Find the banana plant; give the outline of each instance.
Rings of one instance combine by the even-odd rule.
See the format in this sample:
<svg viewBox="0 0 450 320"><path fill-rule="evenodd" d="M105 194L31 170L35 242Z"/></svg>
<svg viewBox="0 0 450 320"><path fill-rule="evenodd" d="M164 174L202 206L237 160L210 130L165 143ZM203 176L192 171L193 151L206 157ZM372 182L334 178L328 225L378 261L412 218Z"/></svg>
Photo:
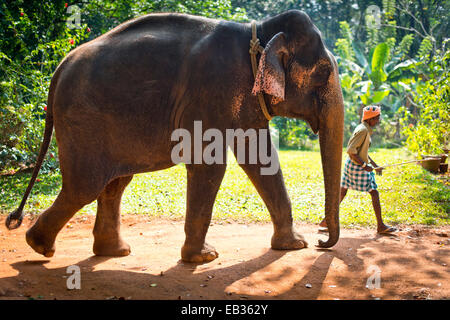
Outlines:
<svg viewBox="0 0 450 320"><path fill-rule="evenodd" d="M370 64L357 43L353 41L353 49L357 60L359 64L359 68L352 67L361 76L361 80L354 85L359 90L359 98L364 105L376 104L381 102L391 94L393 95L389 104L396 109L399 107L404 99L404 94L411 89L410 84L413 77L415 68L421 63L412 59L401 61L400 57L394 57L390 59L391 54L388 44L384 42L379 44L369 52Z"/></svg>

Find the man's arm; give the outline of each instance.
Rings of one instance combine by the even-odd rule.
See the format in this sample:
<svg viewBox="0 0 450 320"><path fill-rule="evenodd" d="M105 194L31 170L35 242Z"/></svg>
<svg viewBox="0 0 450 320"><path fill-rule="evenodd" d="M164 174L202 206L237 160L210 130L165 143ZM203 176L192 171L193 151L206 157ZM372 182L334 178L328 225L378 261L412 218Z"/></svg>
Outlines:
<svg viewBox="0 0 450 320"><path fill-rule="evenodd" d="M362 166L363 166L365 162L363 160L357 153L348 153L350 158L355 162ZM363 169L366 171L370 172L373 171L373 167L369 164L366 164Z"/></svg>
<svg viewBox="0 0 450 320"><path fill-rule="evenodd" d="M369 155L368 154L368 158L371 164L374 168L378 168L379 167ZM383 170L381 167L380 169L376 169L376 171L378 175L382 175L382 170Z"/></svg>
<svg viewBox="0 0 450 320"><path fill-rule="evenodd" d="M378 166L370 156L368 156L369 161L371 165L375 168L378 167Z"/></svg>

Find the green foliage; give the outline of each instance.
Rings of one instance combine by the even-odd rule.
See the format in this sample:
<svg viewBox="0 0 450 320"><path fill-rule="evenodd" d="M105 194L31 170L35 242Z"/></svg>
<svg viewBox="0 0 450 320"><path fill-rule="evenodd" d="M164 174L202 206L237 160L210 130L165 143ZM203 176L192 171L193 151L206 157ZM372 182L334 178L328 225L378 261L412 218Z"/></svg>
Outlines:
<svg viewBox="0 0 450 320"><path fill-rule="evenodd" d="M0 4L3 15L0 48L0 112L2 119L0 126L0 170L13 169L33 164L38 153L42 137L45 120L45 111L48 89L52 73L61 59L76 45L88 36L86 27L74 31L61 27L44 25L58 18L64 8L64 3L44 2L48 10L43 14L37 6L29 5L26 10L21 7L25 2L18 1L8 6L4 3ZM54 142L51 147L51 152L56 152L56 146ZM55 32L59 33L56 39ZM50 159L47 164L53 163Z"/></svg>
<svg viewBox="0 0 450 320"><path fill-rule="evenodd" d="M389 56L389 46L385 43L381 43L376 46L372 56L371 67L371 75L370 73L369 78L374 85L375 90L379 88L383 82L387 79L387 75L384 69L386 63Z"/></svg>
<svg viewBox="0 0 450 320"><path fill-rule="evenodd" d="M412 34L406 34L402 39L399 45L397 50L397 54L402 58L406 57L410 51L412 43L413 43L414 39L414 35Z"/></svg>
<svg viewBox="0 0 450 320"><path fill-rule="evenodd" d="M395 0L384 0L382 1L383 9L384 13L387 18L391 19L394 17L395 11Z"/></svg>
<svg viewBox="0 0 450 320"><path fill-rule="evenodd" d="M340 28L339 33L341 37L350 41L352 40L352 34L350 26L348 22L346 21L340 21L339 24Z"/></svg>
<svg viewBox="0 0 450 320"><path fill-rule="evenodd" d="M387 27L379 29L367 28L367 33L366 48L356 39L356 35L350 33L346 23L341 23L342 29L340 33L342 37L337 40L335 50L338 55L338 60L345 107L345 142L354 128L359 122L361 110L364 105L377 104L382 105L383 121L377 129L380 134L374 139L375 145L400 145L406 137L401 136L402 129L399 120L404 114L397 111L408 104L407 96L413 96L417 86L421 84L430 72L431 67L426 64L427 58L433 51L432 39L426 39L418 55L418 59L411 59L411 47L415 38L412 33L402 37L398 47L397 44L395 28ZM385 22L389 26L395 27L397 22L393 20ZM419 57L423 52L426 57ZM368 15L367 19L375 19ZM367 45L373 43L372 48Z"/></svg>
<svg viewBox="0 0 450 320"><path fill-rule="evenodd" d="M349 61L353 61L354 60L353 53L351 45L351 42L347 39L343 39L341 38L337 40L335 44L336 48L335 50L336 52L340 57Z"/></svg>
<svg viewBox="0 0 450 320"><path fill-rule="evenodd" d="M415 2L408 2L408 11L401 10L402 4L392 0L382 0L383 12L381 19L381 27L377 28L375 16L366 13L358 20L354 16L350 36L347 35L349 29L341 22L340 38L336 40L334 52L338 55L338 60L346 110L346 116L345 120L346 130L353 130L351 124L358 124L356 113L360 112L362 105L376 103L381 104L383 112L383 121L380 128L384 135L395 130L396 143L400 143L401 138L398 118L402 116L396 111L408 103L407 96L414 94L416 87L429 75L429 67L426 63L435 52L438 42L442 40L443 33L435 31L448 26L448 5L438 5L425 0L419 3ZM351 59L348 43L352 44L355 59ZM411 30L417 30L418 34L432 35L425 38L419 37ZM374 3L358 2L358 7L363 3L363 8ZM400 10L396 10L396 5L400 6ZM352 120L348 119L351 115Z"/></svg>
<svg viewBox="0 0 450 320"><path fill-rule="evenodd" d="M233 9L230 0L221 0L215 1L209 0L203 1L189 0L185 1L175 0L170 0L168 1L155 1L153 4L152 11L169 11L195 14L213 18L222 18L227 20L242 21L248 21L245 10L239 8ZM158 3L164 3L162 7Z"/></svg>
<svg viewBox="0 0 450 320"><path fill-rule="evenodd" d="M380 33L380 40L383 41L388 42L389 40L387 39L394 39L394 44L397 40L397 28L396 30L397 22L394 20L389 20L385 22L385 24L390 27L387 27L381 28ZM391 49L393 48L392 46Z"/></svg>
<svg viewBox="0 0 450 320"><path fill-rule="evenodd" d="M352 46L352 37L350 27L347 21L341 21L340 24L340 33L342 38L337 39L336 43L335 44L336 49L335 50L339 56L340 58L353 62L355 58L354 57L354 52Z"/></svg>
<svg viewBox="0 0 450 320"><path fill-rule="evenodd" d="M365 43L366 47L371 48L375 46L379 43L379 33L378 28L372 27L368 27L375 25L375 17L371 16L372 15L367 15L366 17L367 33L367 39Z"/></svg>
<svg viewBox="0 0 450 320"><path fill-rule="evenodd" d="M405 108L401 110L404 114L403 122L405 126L403 133L407 136L406 146L413 152L419 155L439 154L443 152L442 148L450 143L450 91L450 75L449 68L450 50L441 56L437 54L430 64L430 79L427 81L418 85L415 97L415 101L418 106L419 116L414 116L409 109Z"/></svg>
<svg viewBox="0 0 450 320"><path fill-rule="evenodd" d="M278 133L279 142L279 146L283 148L292 148L302 150L312 150L316 144L313 142L317 140L317 136L313 133L308 124L301 120L288 118L276 117L271 121L271 125L277 129Z"/></svg>
<svg viewBox="0 0 450 320"><path fill-rule="evenodd" d="M430 37L427 37L422 40L418 53L418 57L422 59L427 60L433 49L433 45L432 40Z"/></svg>
<svg viewBox="0 0 450 320"><path fill-rule="evenodd" d="M389 49L388 58L387 56L387 61L391 60L393 58L393 54L396 46L396 41L395 37L389 37L391 38L387 38L385 42L387 45Z"/></svg>
<svg viewBox="0 0 450 320"><path fill-rule="evenodd" d="M109 1L101 0L93 0L80 5L82 14L86 18L86 22L94 31L93 35L97 36L106 32L123 22L130 19L150 13L161 12L173 12L186 13L214 18L220 18L228 20L243 21L248 20L245 9L231 7L231 0L220 0L216 1L210 0L201 1L189 0L155 0L157 1L143 0L134 1L124 0Z"/></svg>
<svg viewBox="0 0 450 320"><path fill-rule="evenodd" d="M358 66L345 59L340 58L339 61L344 71L341 75L342 86L344 90L344 98L348 100L352 96L356 96L359 98L363 105L378 104L390 93L390 89L389 85L385 83L388 77L385 69L386 63L389 57L389 46L385 43L380 43L374 48L370 64L367 63L367 59L360 51L357 46L354 46L356 55L363 64L362 66ZM350 102L355 103L356 99L353 97Z"/></svg>

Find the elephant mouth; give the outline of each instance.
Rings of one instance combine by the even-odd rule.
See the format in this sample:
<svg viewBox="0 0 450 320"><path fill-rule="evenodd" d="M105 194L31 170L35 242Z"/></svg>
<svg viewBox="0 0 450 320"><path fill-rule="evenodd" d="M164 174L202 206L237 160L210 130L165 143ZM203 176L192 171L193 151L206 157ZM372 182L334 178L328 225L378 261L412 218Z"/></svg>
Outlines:
<svg viewBox="0 0 450 320"><path fill-rule="evenodd" d="M290 113L290 117L301 120L305 121L310 127L312 131L316 134L319 132L319 122L318 118L313 116L307 115L301 112L291 111Z"/></svg>
<svg viewBox="0 0 450 320"><path fill-rule="evenodd" d="M303 113L294 111L291 111L292 117L298 119L304 119L305 117L305 115Z"/></svg>

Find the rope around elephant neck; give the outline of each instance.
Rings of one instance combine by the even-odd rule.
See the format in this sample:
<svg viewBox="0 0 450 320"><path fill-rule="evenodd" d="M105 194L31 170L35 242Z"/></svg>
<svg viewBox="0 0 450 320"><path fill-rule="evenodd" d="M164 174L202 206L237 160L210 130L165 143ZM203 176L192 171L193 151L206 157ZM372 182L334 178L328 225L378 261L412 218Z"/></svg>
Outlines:
<svg viewBox="0 0 450 320"><path fill-rule="evenodd" d="M260 44L259 40L257 37L256 23L253 19L251 22L252 34L252 38L250 41L250 49L249 51L251 59L252 68L255 79L256 79L257 70L257 66L256 55L259 53L263 53L264 49ZM273 118L268 111L264 98L263 93L259 92L257 95L260 106L263 113L267 120L269 121Z"/></svg>

